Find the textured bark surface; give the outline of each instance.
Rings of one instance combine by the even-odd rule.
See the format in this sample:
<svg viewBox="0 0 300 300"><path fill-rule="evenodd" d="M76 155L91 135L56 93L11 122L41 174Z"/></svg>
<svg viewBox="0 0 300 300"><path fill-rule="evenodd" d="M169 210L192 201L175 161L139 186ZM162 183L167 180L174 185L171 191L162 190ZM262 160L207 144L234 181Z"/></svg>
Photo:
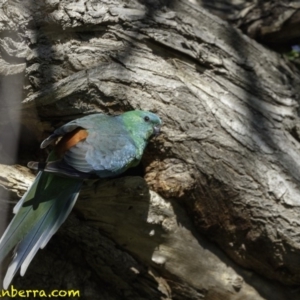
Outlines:
<svg viewBox="0 0 300 300"><path fill-rule="evenodd" d="M261 0L217 0L213 1L205 0L192 0L193 2L198 4L210 12L242 30L247 35L263 44L267 45L274 50L282 53L286 53L290 51L292 46L299 44L300 31L299 27L300 21L300 6L299 1L279 0L271 0L267 1Z"/></svg>
<svg viewBox="0 0 300 300"><path fill-rule="evenodd" d="M191 0L192 3L198 4L213 14L225 20L241 29L246 34L252 38L280 52L284 51L287 52L291 50L291 46L298 44L300 35L300 6L299 1L281 0L272 1L256 0L227 0L223 1L195 0Z"/></svg>
<svg viewBox="0 0 300 300"><path fill-rule="evenodd" d="M127 248L138 279L152 291L145 299L161 297L179 299L261 299L296 299L297 295L292 289L266 281L255 273L293 287L300 284L299 194L300 168L298 102L300 74L279 56L252 41L230 26L189 1L174 1L170 4L159 1L50 1L7 1L1 4L1 51L0 72L3 86L11 81L12 91L18 85L23 88L22 92L6 93L5 104L1 105L1 126L10 138L11 127L20 114L23 152L19 162L38 155L30 149L55 127L70 119L93 112L115 113L138 108L157 112L164 121L163 134L149 145L143 160L146 182L153 192L141 206L140 215L124 220L123 210L130 208L132 199L122 201L122 193L115 194L113 203L109 203L109 194L115 192L111 186L103 194L106 200L91 201L91 205L78 205L78 209L87 221L70 220L55 238L59 248L67 248L65 236L75 228L70 240L91 266L98 266L86 257L100 255L96 247L91 246L85 233L98 228L107 233L114 242L103 238L103 244L110 243L108 247L122 247L120 254L126 262ZM104 282L118 287L118 292L108 292L107 300L125 297L120 279L132 289L136 299L142 295L126 278L125 269L105 281L102 273L114 267L104 265L109 259L102 255L103 267L92 271L92 286L99 278ZM247 272L225 258L216 248L201 241L200 232L216 244L237 264L256 273ZM6 144L2 148L3 158L12 155ZM55 241L45 251L55 257ZM146 218L153 207L157 207L156 218ZM93 199L101 199L102 193L97 189ZM96 216L91 216L90 207L95 207ZM42 259L37 259L34 268L38 268ZM188 217L184 211L182 205L188 209ZM90 187L89 199L94 188ZM146 269L140 274L139 267ZM140 184L137 178L133 184ZM103 208L108 214L101 214Z"/></svg>
<svg viewBox="0 0 300 300"><path fill-rule="evenodd" d="M256 0L212 0L214 1L208 0L192 0L189 2L196 4L197 4L207 10L211 13L219 17L224 20L230 20L233 18L249 5L253 4Z"/></svg>
<svg viewBox="0 0 300 300"><path fill-rule="evenodd" d="M231 16L232 21L234 19L237 26L248 35L257 40L279 50L283 50L287 51L290 50L290 46L298 43L300 35L300 5L299 1L290 1L286 0L282 1L253 1L244 7L240 12L236 13L234 17Z"/></svg>

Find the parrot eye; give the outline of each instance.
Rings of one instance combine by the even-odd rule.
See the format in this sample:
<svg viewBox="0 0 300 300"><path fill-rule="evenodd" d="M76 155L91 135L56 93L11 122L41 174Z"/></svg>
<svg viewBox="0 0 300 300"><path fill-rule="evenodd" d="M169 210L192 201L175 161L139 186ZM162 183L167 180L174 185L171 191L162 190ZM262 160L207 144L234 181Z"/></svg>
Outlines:
<svg viewBox="0 0 300 300"><path fill-rule="evenodd" d="M151 119L147 116L144 117L145 122L147 122Z"/></svg>

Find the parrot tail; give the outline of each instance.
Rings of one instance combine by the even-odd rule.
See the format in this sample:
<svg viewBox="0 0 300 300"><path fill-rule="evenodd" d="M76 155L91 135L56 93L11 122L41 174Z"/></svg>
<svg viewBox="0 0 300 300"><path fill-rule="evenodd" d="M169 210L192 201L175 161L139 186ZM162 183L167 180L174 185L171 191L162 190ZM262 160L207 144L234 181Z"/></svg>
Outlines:
<svg viewBox="0 0 300 300"><path fill-rule="evenodd" d="M13 211L15 215L11 222L4 233L0 241L0 261L2 261L15 246L15 249L12 261L9 266L3 282L3 288L7 289L19 268L21 268L20 275L24 275L29 265L39 248L44 248L50 239L66 219L70 213L77 199L83 180L84 179L68 178L62 177L54 174L43 172L39 172L34 182L28 190L15 206Z"/></svg>

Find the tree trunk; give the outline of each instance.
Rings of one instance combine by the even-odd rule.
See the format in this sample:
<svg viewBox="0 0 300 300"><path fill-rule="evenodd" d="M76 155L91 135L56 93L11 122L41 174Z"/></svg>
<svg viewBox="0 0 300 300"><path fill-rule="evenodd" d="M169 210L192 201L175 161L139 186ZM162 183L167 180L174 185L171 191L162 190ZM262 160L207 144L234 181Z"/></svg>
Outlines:
<svg viewBox="0 0 300 300"><path fill-rule="evenodd" d="M232 27L190 1L100 1L93 0L67 1L50 0L41 2L15 0L2 3L0 12L2 97L1 111L2 141L16 141L19 132L15 122L20 118L21 129L17 162L24 164L27 160L42 159L45 154L39 154L38 143L56 127L71 119L94 112L117 113L132 109L150 110L159 114L164 123L162 135L150 143L142 161L144 178L127 176L109 181L90 183L83 189L74 214L69 219L44 250L39 252L24 278L17 277L13 284L19 288L43 288L48 290L60 288L80 289L82 299L298 299L297 287L300 283L299 196L300 168L299 157L300 125L298 117L299 72L281 57L246 37ZM24 191L23 186L30 178L24 168L2 165L3 176L0 182L15 198ZM1 162L6 165L15 159L11 144L4 142L1 149Z"/></svg>

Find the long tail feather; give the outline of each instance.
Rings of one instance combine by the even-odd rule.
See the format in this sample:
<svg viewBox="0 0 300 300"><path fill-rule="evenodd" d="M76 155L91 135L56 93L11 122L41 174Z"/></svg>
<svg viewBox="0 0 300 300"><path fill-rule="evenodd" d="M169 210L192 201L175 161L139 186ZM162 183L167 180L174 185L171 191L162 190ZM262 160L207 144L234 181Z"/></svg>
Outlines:
<svg viewBox="0 0 300 300"><path fill-rule="evenodd" d="M79 192L77 192L70 196L68 202L66 202L64 207L61 210L61 211L54 224L53 223L49 224L48 228L43 233L23 262L21 268L21 269L20 273L22 277L25 273L30 263L34 257L39 248L42 249L45 247L51 238L56 232L59 228L64 222L70 213L75 204L79 194Z"/></svg>
<svg viewBox="0 0 300 300"><path fill-rule="evenodd" d="M23 276L32 260L39 248L43 248L65 220L71 211L75 203L79 193L82 182L82 179L64 178L51 173L40 172L31 186L26 193L14 208L15 215L2 237L0 241L0 261L17 245L13 259L9 267L2 286L7 289L19 268L21 267L21 275Z"/></svg>

